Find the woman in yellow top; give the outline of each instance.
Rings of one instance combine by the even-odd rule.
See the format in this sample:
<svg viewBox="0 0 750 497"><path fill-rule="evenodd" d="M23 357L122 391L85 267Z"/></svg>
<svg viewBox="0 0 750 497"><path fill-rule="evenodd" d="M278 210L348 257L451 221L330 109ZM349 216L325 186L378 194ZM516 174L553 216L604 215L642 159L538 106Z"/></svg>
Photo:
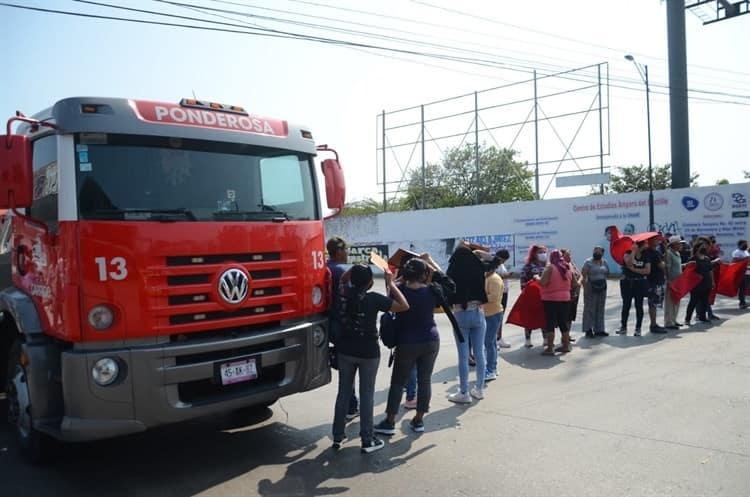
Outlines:
<svg viewBox="0 0 750 497"><path fill-rule="evenodd" d="M485 343L486 363L485 382L495 380L497 376L498 353L497 351L496 336L497 332L501 325L504 313L504 309L502 305L502 299L504 291L504 284L502 278L495 272L500 264L500 259L495 257L490 260L484 262L485 268L485 290L488 298L488 302L484 306L486 324Z"/></svg>

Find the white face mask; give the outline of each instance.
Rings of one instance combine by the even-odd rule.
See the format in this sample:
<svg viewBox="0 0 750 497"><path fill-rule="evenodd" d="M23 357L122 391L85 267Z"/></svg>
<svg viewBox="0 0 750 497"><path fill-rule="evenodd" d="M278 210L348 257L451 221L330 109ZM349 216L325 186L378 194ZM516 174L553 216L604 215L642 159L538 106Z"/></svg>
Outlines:
<svg viewBox="0 0 750 497"><path fill-rule="evenodd" d="M538 253L537 256L539 261L542 262L546 262L547 258L547 254L545 253Z"/></svg>

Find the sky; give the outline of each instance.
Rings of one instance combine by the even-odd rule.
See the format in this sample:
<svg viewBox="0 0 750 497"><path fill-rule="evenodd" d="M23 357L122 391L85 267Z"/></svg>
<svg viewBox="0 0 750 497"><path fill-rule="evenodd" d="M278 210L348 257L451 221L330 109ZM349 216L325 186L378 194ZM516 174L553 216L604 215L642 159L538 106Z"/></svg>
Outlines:
<svg viewBox="0 0 750 497"><path fill-rule="evenodd" d="M645 87L633 63L623 58L628 53L650 69L653 165L670 163L666 3L654 0L604 1L566 0L510 1L384 0L377 2L330 0L181 0L177 2L105 0L101 3L166 13L172 17L129 11L72 0L13 0L17 5L244 31L240 34L68 16L0 6L0 43L5 49L5 70L0 82L0 117L9 118L19 109L28 116L68 96L112 96L175 102L195 94L198 98L243 106L252 113L309 125L318 143L327 143L339 152L347 180L347 199L382 198L382 164L380 114L385 109L389 124L419 122L418 106L458 95L470 95L462 99L425 107L427 119L453 113L467 114L426 125L427 139L456 133L455 139L428 141L424 154L428 163L439 160L446 148L473 141L473 92L530 79L535 68L540 76L602 63L611 84L603 90L604 168L648 163ZM689 88L693 90L689 106L691 173L699 173L698 184L708 185L722 179L740 183L748 164L747 125L750 120L750 57L746 57L750 15L706 25L688 11L686 19ZM598 157L561 164L561 172L599 167L598 110L582 117L596 99L595 68L539 81L539 95L581 89L542 101L546 115L576 114L540 124L540 160L549 160L540 188L546 199L586 194L588 188L556 188L551 175L569 145L571 155ZM480 106L498 106L480 113L480 142L515 148L519 159L534 163L533 127L506 127L491 133L483 129L527 120L532 83L525 83L479 95ZM406 168L420 166L420 148L406 145L386 151L386 176L389 182L404 177ZM419 125L388 131L386 144L411 143L419 137ZM246 34L250 29L273 30L308 36L303 40ZM390 114L392 110L417 106L411 113ZM333 39L362 44L368 47L329 43ZM328 39L326 43L310 41L310 36ZM388 183L389 197L396 184ZM175 15L205 20L178 19Z"/></svg>

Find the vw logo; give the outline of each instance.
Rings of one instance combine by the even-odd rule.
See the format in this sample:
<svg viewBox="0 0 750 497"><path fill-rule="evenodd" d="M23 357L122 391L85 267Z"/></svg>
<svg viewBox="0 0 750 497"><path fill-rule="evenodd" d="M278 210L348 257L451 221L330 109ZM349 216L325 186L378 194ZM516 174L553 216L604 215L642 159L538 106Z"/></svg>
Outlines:
<svg viewBox="0 0 750 497"><path fill-rule="evenodd" d="M249 280L246 274L239 269L233 268L224 272L219 278L218 289L219 294L225 302L235 305L241 303L247 296L248 292Z"/></svg>

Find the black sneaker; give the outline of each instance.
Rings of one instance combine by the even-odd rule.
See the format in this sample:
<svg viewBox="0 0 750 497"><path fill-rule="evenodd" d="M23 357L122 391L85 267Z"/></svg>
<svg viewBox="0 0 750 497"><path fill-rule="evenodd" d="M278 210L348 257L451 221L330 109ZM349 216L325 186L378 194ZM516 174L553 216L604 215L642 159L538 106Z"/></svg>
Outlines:
<svg viewBox="0 0 750 497"><path fill-rule="evenodd" d="M387 418L381 421L381 422L374 426L374 432L377 433L390 436L395 435L396 431L394 422L389 422Z"/></svg>
<svg viewBox="0 0 750 497"><path fill-rule="evenodd" d="M595 335L592 330L589 330L585 332L585 337L589 339L595 337Z"/></svg>
<svg viewBox="0 0 750 497"><path fill-rule="evenodd" d="M334 440L331 448L335 451L336 451L340 450L343 443L343 440Z"/></svg>
<svg viewBox="0 0 750 497"><path fill-rule="evenodd" d="M741 309L745 309L748 308L748 304L745 302L743 302L739 304L739 308Z"/></svg>
<svg viewBox="0 0 750 497"><path fill-rule="evenodd" d="M423 420L418 421L414 419L413 418L410 422L410 426L412 430L418 433L421 433L425 431L425 429Z"/></svg>
<svg viewBox="0 0 750 497"><path fill-rule="evenodd" d="M599 331L594 333L594 336L599 337L605 337L609 336L609 333L604 331Z"/></svg>
<svg viewBox="0 0 750 497"><path fill-rule="evenodd" d="M712 314L708 316L708 320L722 320L724 319L720 317L715 315L716 314Z"/></svg>
<svg viewBox="0 0 750 497"><path fill-rule="evenodd" d="M363 443L361 447L361 453L371 453L381 449L385 446L384 441L374 437L367 443Z"/></svg>
<svg viewBox="0 0 750 497"><path fill-rule="evenodd" d="M660 326L653 326L651 327L650 328L650 332L654 334L665 334L669 332L664 328Z"/></svg>
<svg viewBox="0 0 750 497"><path fill-rule="evenodd" d="M358 409L354 409L356 410L351 411L346 414L346 421L350 421L356 418L359 414L359 410Z"/></svg>

